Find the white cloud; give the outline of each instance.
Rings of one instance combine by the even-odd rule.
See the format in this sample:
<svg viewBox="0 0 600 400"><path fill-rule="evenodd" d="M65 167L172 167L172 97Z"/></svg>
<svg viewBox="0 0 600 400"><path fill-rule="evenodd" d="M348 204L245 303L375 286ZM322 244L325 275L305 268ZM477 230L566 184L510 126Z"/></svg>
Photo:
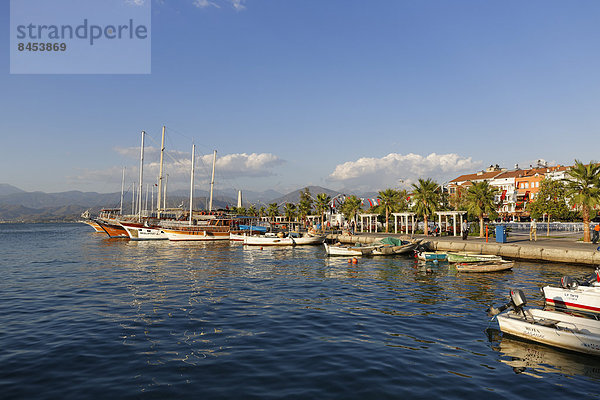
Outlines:
<svg viewBox="0 0 600 400"><path fill-rule="evenodd" d="M244 2L245 4L245 0L231 0L231 2L234 8L239 11L244 9L246 8Z"/></svg>
<svg viewBox="0 0 600 400"><path fill-rule="evenodd" d="M235 153L221 156L217 155L216 171L217 179L232 179L248 177L252 178L274 176L274 169L286 162L272 153ZM188 185L191 167L191 153L170 150L165 153L163 168L164 173L169 175L169 184L182 183ZM85 184L91 184L95 182L99 184L121 184L122 167L112 167L101 170L84 170L78 171L77 175L69 177L70 183ZM148 146L144 150L144 182L153 183L158 177L160 166L160 152L158 148ZM139 179L139 161L140 151L139 147L115 147L114 150L119 154L131 160L126 170L126 185ZM195 180L198 185L205 183L209 180L212 166L213 154L197 155L195 167Z"/></svg>
<svg viewBox="0 0 600 400"><path fill-rule="evenodd" d="M391 187L407 186L411 183L416 182L418 178L432 178L441 183L463 173L475 171L483 163L479 161L473 161L471 157L465 157L455 154L440 154L432 153L426 156L412 153L404 155L395 153L391 153L381 158L363 158L337 165L329 177L330 180L344 183L344 185L363 190L379 190Z"/></svg>
<svg viewBox="0 0 600 400"><path fill-rule="evenodd" d="M210 7L221 8L216 1L204 0L194 0L193 5L199 8L205 8ZM235 10L240 11L246 8L245 4L245 0L219 0L220 2L229 3ZM141 0L136 0L139 1Z"/></svg>
<svg viewBox="0 0 600 400"><path fill-rule="evenodd" d="M213 7L220 8L218 4L215 3L208 0L195 0L193 4L197 7L200 8Z"/></svg>

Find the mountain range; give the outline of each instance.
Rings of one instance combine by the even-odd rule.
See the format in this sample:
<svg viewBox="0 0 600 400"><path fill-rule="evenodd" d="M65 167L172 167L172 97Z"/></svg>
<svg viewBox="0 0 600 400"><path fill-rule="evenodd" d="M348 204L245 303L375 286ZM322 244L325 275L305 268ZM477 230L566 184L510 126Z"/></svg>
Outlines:
<svg viewBox="0 0 600 400"><path fill-rule="evenodd" d="M82 212L89 210L93 215L103 208L120 208L120 193L106 193L71 191L52 193L47 193L39 191L29 192L8 184L0 184L0 222L42 222L75 221L79 219ZM306 188L304 187L285 195L273 190L261 192L247 190L242 192L244 207L254 204L257 209L272 203L282 204L290 202L297 203L300 198L300 193ZM218 195L213 197L213 209L236 206L238 193L236 189L231 188L218 191ZM169 207L187 206L189 199L189 193L183 190L168 193L167 203ZM194 208L200 209L208 207L208 191L197 190L194 194ZM333 198L341 192L317 186L307 186L314 199L320 193L325 193ZM132 197L130 193L124 196L123 213L130 213L132 205Z"/></svg>

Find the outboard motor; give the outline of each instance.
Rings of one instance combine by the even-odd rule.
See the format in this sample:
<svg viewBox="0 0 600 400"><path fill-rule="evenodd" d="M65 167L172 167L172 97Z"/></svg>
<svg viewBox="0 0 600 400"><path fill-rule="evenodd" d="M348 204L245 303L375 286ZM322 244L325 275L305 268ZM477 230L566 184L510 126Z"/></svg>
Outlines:
<svg viewBox="0 0 600 400"><path fill-rule="evenodd" d="M579 285L578 281L575 279L569 276L563 276L560 281L560 286L565 289L576 289Z"/></svg>
<svg viewBox="0 0 600 400"><path fill-rule="evenodd" d="M510 289L510 301L506 304L498 308L491 306L487 309L488 316L492 317L497 315L507 309L511 307L517 312L520 312L527 302L524 294L522 290L518 289L514 290Z"/></svg>

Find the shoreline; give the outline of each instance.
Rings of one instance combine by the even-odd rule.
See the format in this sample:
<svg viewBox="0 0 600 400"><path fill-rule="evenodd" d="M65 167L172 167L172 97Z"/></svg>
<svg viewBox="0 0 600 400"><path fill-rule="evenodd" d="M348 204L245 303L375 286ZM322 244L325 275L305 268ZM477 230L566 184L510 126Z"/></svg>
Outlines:
<svg viewBox="0 0 600 400"><path fill-rule="evenodd" d="M589 266L600 266L600 253L597 249L598 244L579 242L571 239L559 238L538 237L537 241L531 242L527 239L514 238L507 243L485 242L485 238L471 237L464 241L459 237L435 237L420 235L411 236L402 234L360 233L355 235L341 234L329 234L326 239L339 241L343 243L356 243L367 244L387 236L399 238L403 240L420 239L431 244L431 249L437 251L470 252L479 254L496 255L514 260L522 260L542 262L567 263Z"/></svg>

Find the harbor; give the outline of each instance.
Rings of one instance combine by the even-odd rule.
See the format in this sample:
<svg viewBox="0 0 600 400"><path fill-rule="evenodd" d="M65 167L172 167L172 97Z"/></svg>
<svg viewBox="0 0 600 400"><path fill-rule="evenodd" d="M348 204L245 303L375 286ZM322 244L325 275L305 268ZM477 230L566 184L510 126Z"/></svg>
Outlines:
<svg viewBox="0 0 600 400"><path fill-rule="evenodd" d="M586 275L591 269L578 265L518 261L512 271L486 274L460 274L441 264L430 274L411 255L364 257L356 264L349 264L346 257L327 257L323 246L261 247L225 241L205 242L140 241L104 238L82 224L2 224L0 234L4 244L3 325L0 385L6 398L79 398L83 397L146 398L313 398L328 399L351 398L478 399L484 390L488 399L535 398L541 392L555 391L567 398L598 398L596 388L600 379L597 358L518 340L501 334L496 323L487 318L485 309L507 298L510 288L522 288L531 306L544 305L538 288L551 283L557 284L563 275Z"/></svg>
<svg viewBox="0 0 600 400"><path fill-rule="evenodd" d="M470 236L467 240L463 240L459 237L450 236L432 237L433 236L376 233L360 233L353 235L346 233L336 233L328 235L329 240L350 244L355 243L368 244L387 236L397 237L404 240L421 239L425 242L430 243L431 249L437 251L465 252L477 254L495 255L514 260L574 264L579 264L594 267L600 265L600 253L597 249L598 244L580 242L577 235L558 237L550 237L538 236L537 241L530 241L526 235L520 235L509 238L507 243L496 243L493 237L488 239Z"/></svg>

